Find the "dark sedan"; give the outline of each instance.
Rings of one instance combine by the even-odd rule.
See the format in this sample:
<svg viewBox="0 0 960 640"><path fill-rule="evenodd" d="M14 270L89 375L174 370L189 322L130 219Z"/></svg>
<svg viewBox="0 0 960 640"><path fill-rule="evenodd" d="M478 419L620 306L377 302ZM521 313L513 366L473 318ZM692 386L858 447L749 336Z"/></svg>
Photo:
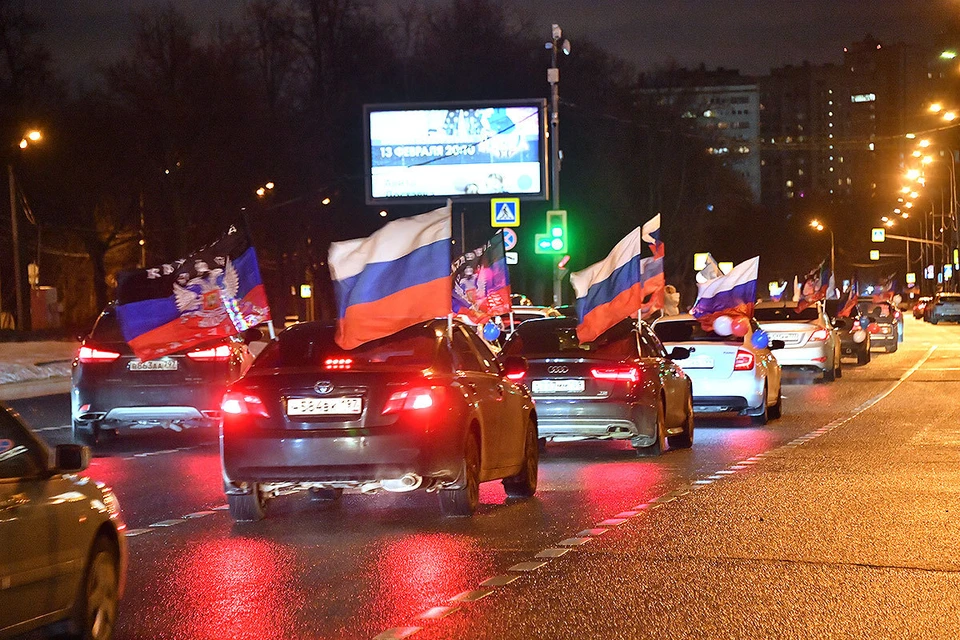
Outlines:
<svg viewBox="0 0 960 640"><path fill-rule="evenodd" d="M144 362L137 358L122 336L114 308L111 304L101 313L89 335L84 338L73 364L71 397L73 435L75 440L87 444L96 444L102 432L133 428L165 427L177 431L191 427L217 427L220 419L220 401L227 385L239 378L253 360L246 342L238 338L221 339L190 350ZM246 336L249 341L260 337L259 330L253 329Z"/></svg>
<svg viewBox="0 0 960 640"><path fill-rule="evenodd" d="M897 351L899 343L902 339L903 329L902 313L892 303L884 301L877 302L861 301L858 306L864 317L868 318L867 330L871 337L871 343L873 347L884 347L885 351L889 353Z"/></svg>
<svg viewBox="0 0 960 640"><path fill-rule="evenodd" d="M686 348L677 348L668 355L660 341L646 323L626 320L610 329L593 342L581 344L576 335L577 318L562 317L527 321L506 341L501 357L525 357L530 368L524 379L529 386L537 405L540 439L557 441L591 439L629 439L640 455L657 455L667 447L691 447L694 435L694 420L691 380L671 358L681 359L690 355Z"/></svg>
<svg viewBox="0 0 960 640"><path fill-rule="evenodd" d="M826 300L826 311L831 319L832 324L836 329L840 340L841 354L855 356L858 365L865 365L871 361L872 334L867 330L868 320L861 312L859 306L853 306L848 315L837 317L836 315L840 310L840 300Z"/></svg>
<svg viewBox="0 0 960 640"><path fill-rule="evenodd" d="M538 467L537 416L529 393L509 378L523 375L527 364L519 357L505 361L503 367L470 327L443 319L417 325L349 351L340 350L334 342L335 325L310 322L289 327L258 356L246 376L230 387L222 402L221 451L226 494L232 516L239 521L263 518L267 499L282 489L306 488L322 499L337 499L344 490L405 492L420 489L437 490L442 511L449 515L471 515L479 503L479 482L502 479L508 497L530 497L536 492Z"/></svg>

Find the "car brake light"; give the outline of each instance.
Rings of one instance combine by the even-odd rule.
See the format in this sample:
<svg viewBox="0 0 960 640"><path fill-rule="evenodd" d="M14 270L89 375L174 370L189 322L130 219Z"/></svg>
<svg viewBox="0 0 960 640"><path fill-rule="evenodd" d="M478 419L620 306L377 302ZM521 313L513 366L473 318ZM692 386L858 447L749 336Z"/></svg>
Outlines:
<svg viewBox="0 0 960 640"><path fill-rule="evenodd" d="M591 369L591 373L594 378L601 380L638 382L640 379L640 373L639 369L633 366L620 366L616 367L595 368Z"/></svg>
<svg viewBox="0 0 960 640"><path fill-rule="evenodd" d="M221 410L224 414L237 415L258 415L264 417L269 417L261 399L254 395L245 393L238 391L229 391L225 393L221 403Z"/></svg>
<svg viewBox="0 0 960 640"><path fill-rule="evenodd" d="M509 373L505 375L509 380L514 381L521 381L524 377L526 372L521 371L519 372Z"/></svg>
<svg viewBox="0 0 960 640"><path fill-rule="evenodd" d="M327 358L324 362L324 368L328 370L346 370L352 367L353 358Z"/></svg>
<svg viewBox="0 0 960 640"><path fill-rule="evenodd" d="M231 355L231 347L228 345L218 345L220 346L191 351L186 354L189 359L199 362L216 362L227 361Z"/></svg>
<svg viewBox="0 0 960 640"><path fill-rule="evenodd" d="M829 332L825 329L818 329L811 334L810 341L826 341L829 336Z"/></svg>
<svg viewBox="0 0 960 640"><path fill-rule="evenodd" d="M119 358L121 354L117 352L102 350L85 346L82 346L79 351L78 358L81 363L102 363L111 362Z"/></svg>
<svg viewBox="0 0 960 640"><path fill-rule="evenodd" d="M755 364L755 357L753 353L744 349L738 349L735 360L734 367L734 371L748 371L753 369Z"/></svg>
<svg viewBox="0 0 960 640"><path fill-rule="evenodd" d="M423 387L394 392L389 398L382 409L382 415L388 415L410 410L419 411L429 409L440 404L444 394L444 387Z"/></svg>

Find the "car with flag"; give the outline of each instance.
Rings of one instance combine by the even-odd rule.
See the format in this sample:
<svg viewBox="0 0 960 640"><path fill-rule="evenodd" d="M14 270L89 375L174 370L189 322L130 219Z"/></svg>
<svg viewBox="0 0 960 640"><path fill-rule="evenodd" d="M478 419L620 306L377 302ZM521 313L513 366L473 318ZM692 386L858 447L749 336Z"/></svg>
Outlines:
<svg viewBox="0 0 960 640"><path fill-rule="evenodd" d="M851 355L855 357L858 365L865 365L871 361L871 349L873 345L872 332L868 330L869 319L861 313L859 305L852 302L847 305L842 305L842 300L824 300L825 309L839 338L842 355Z"/></svg>
<svg viewBox="0 0 960 640"><path fill-rule="evenodd" d="M684 448L692 446L694 435L694 418L691 380L674 361L689 354L681 347L669 354L646 322L625 319L587 343L578 337L577 318L560 317L531 320L521 324L505 343L500 358L522 357L527 361L528 371L521 379L530 389L537 408L540 442L594 439L607 440L629 440L640 455L658 455L667 448Z"/></svg>
<svg viewBox="0 0 960 640"><path fill-rule="evenodd" d="M902 312L892 302L863 300L858 303L859 310L867 322L866 329L870 336L872 346L881 347L888 353L896 352L899 344L903 338L903 321Z"/></svg>
<svg viewBox="0 0 960 640"><path fill-rule="evenodd" d="M526 498L536 493L538 472L537 413L531 394L518 382L527 369L522 358L505 358L501 364L469 325L443 318L418 323L384 337L365 341L349 350L338 346L336 323L306 322L287 328L261 352L245 376L229 387L222 400L221 450L225 490L231 515L237 520L257 520L264 517L268 500L279 492L304 487L323 499L337 499L344 490L402 492L424 489L437 492L442 512L449 515L472 515L479 503L479 483L500 479L509 497Z"/></svg>
<svg viewBox="0 0 960 640"><path fill-rule="evenodd" d="M840 340L825 311L822 300L805 305L791 301L762 301L754 306L754 317L759 325L768 335L770 340L784 341L784 348L777 351L776 357L782 369L814 372L820 374L824 381L832 381L842 375Z"/></svg>
<svg viewBox="0 0 960 640"><path fill-rule="evenodd" d="M784 342L776 341L772 344L757 340L757 347L751 337L763 333L755 319L749 319L750 331L745 336L721 335L712 330L705 330L699 320L688 314L661 317L654 322L652 328L667 350L682 346L690 352L689 357L680 361L681 367L692 381L694 410L700 412L735 412L743 416L750 416L755 423L763 425L782 416L781 369L772 349L783 348Z"/></svg>

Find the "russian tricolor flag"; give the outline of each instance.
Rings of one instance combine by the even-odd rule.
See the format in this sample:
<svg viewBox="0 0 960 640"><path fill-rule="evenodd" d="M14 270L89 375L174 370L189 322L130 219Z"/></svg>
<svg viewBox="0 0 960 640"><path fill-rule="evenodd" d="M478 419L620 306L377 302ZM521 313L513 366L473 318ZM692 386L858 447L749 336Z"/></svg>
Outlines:
<svg viewBox="0 0 960 640"><path fill-rule="evenodd" d="M698 285L698 298L690 313L700 321L705 330L712 330L713 321L721 315L752 317L755 304L759 262L758 256L737 265L728 273Z"/></svg>
<svg viewBox="0 0 960 640"><path fill-rule="evenodd" d="M593 341L605 331L627 317L661 308L664 288L663 257L663 246L659 239L660 219L659 214L642 226L635 229L618 243L604 260L571 275L571 282L576 292L576 302L579 321L577 332L579 341L583 343ZM644 248L648 244L653 256L643 257Z"/></svg>
<svg viewBox="0 0 960 640"><path fill-rule="evenodd" d="M390 222L369 237L330 243L329 264L337 300L339 320L336 341L342 349L352 349L366 342L387 336L414 324L451 313L451 203L430 212Z"/></svg>

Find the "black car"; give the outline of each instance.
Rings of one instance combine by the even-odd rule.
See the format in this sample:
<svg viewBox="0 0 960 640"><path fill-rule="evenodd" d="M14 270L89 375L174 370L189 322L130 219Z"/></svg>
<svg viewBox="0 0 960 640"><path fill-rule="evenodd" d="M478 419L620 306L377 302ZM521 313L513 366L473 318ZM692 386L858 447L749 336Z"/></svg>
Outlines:
<svg viewBox="0 0 960 640"><path fill-rule="evenodd" d="M671 360L689 357L688 349L678 347L668 355L660 341L646 323L624 320L590 343L580 343L576 334L577 318L562 317L526 321L506 342L500 357L524 357L530 369L524 379L537 403L539 435L543 442L591 439L629 439L640 455L657 455L667 447L691 447L694 435L694 419L691 381L679 366Z"/></svg>
<svg viewBox="0 0 960 640"><path fill-rule="evenodd" d="M851 355L856 357L858 365L863 365L869 363L871 359L870 351L872 344L871 333L867 330L868 320L861 312L859 307L855 305L851 308L847 315L837 317L841 309L839 300L826 300L826 310L832 324L837 330L839 336L842 355Z"/></svg>
<svg viewBox="0 0 960 640"><path fill-rule="evenodd" d="M875 347L882 346L889 353L897 351L899 342L902 340L903 328L902 312L890 302L882 301L877 302L867 301L862 301L858 303L859 310L868 320L867 330L871 337L871 344Z"/></svg>
<svg viewBox="0 0 960 640"><path fill-rule="evenodd" d="M110 305L101 313L89 334L84 338L73 364L71 402L74 440L87 444L96 444L102 432L131 428L165 427L177 431L191 427L216 427L220 420L220 403L226 387L242 375L253 359L248 347L248 341L261 337L258 329L249 330L244 339L237 338L219 339L182 352L144 362L137 358L122 336L114 307Z"/></svg>
<svg viewBox="0 0 960 640"><path fill-rule="evenodd" d="M247 374L226 392L222 405L221 450L226 493L231 514L236 520L255 520L264 517L266 500L282 488L308 488L321 498L337 499L344 489L401 492L420 489L437 490L442 511L449 515L471 515L479 503L479 482L501 478L508 497L530 497L536 492L538 467L537 418L533 401L526 389L509 378L523 375L526 365L521 358L508 359L502 367L475 332L460 322L440 319L411 327L345 352L335 344L335 325L315 322L297 324L285 330L258 356Z"/></svg>

